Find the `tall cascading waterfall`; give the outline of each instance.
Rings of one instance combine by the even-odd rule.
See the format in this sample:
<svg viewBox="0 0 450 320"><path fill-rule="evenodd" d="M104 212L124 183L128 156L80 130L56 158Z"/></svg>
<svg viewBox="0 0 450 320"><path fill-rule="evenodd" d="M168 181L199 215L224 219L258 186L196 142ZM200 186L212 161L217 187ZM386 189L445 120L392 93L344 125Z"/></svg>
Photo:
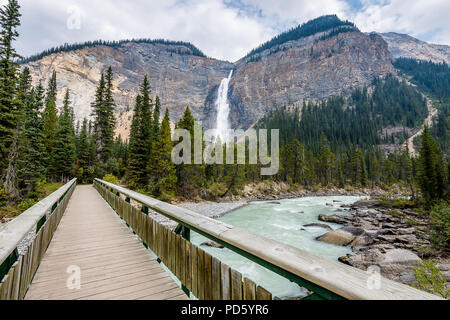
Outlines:
<svg viewBox="0 0 450 320"><path fill-rule="evenodd" d="M228 97L229 83L233 75L233 71L231 71L228 78L223 79L218 90L218 96L215 105L216 105L217 113L216 138L220 138L221 142L228 142L229 118L230 109L229 106Z"/></svg>

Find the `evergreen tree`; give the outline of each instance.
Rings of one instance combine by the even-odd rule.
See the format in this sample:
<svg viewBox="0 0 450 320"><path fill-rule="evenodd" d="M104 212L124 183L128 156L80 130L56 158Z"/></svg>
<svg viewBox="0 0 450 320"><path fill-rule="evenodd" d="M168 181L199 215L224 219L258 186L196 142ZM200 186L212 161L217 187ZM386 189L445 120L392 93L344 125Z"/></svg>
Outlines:
<svg viewBox="0 0 450 320"><path fill-rule="evenodd" d="M7 4L0 9L0 25L1 29L0 34L1 37L0 42L0 180L4 181L4 186L6 193L16 193L14 189L15 179L11 175L8 177L7 169L17 156L17 150L11 150L12 144L15 143L14 148L17 148L19 113L22 105L17 97L17 73L18 65L15 61L19 56L13 46L13 42L17 39L18 35L17 29L20 24L20 20L19 5L17 0L9 0Z"/></svg>
<svg viewBox="0 0 450 320"><path fill-rule="evenodd" d="M167 109L158 134L158 138L153 145L153 151L149 163L150 179L150 183L149 185L150 189L155 196L164 200L169 199L173 197L177 180L175 165L172 163L171 154L173 146L171 136L170 121L168 109Z"/></svg>
<svg viewBox="0 0 450 320"><path fill-rule="evenodd" d="M142 98L141 115L141 122L140 129L141 133L140 133L142 141L146 144L147 150L145 154L147 157L146 161L150 157L151 153L153 138L153 127L152 127L154 120L152 110L152 101L150 97L150 86L147 75L145 76L143 82L141 86L140 94ZM147 164L147 161L143 162Z"/></svg>
<svg viewBox="0 0 450 320"><path fill-rule="evenodd" d="M67 182L72 175L75 153L74 129L73 127L72 112L69 97L69 92L67 88L64 99L63 109L58 121L58 128L54 146L52 150L50 173L52 178L58 181Z"/></svg>
<svg viewBox="0 0 450 320"><path fill-rule="evenodd" d="M189 107L187 107L183 116L177 124L176 129L185 129L190 132L191 138L191 164L183 164L177 165L177 177L179 193L184 196L192 197L199 189L203 185L205 177L205 169L203 164L194 164L194 132L195 118L193 117Z"/></svg>
<svg viewBox="0 0 450 320"><path fill-rule="evenodd" d="M44 104L44 90L40 82L37 87L31 91L29 102L26 105L25 117L23 125L23 138L21 139L19 165L19 169L18 176L23 185L25 192L29 194L35 190L37 183L45 178L46 169L44 159L46 158L43 133L44 127L40 112Z"/></svg>
<svg viewBox="0 0 450 320"><path fill-rule="evenodd" d="M46 152L48 156L48 161L50 160L50 156L52 153L52 149L55 142L55 138L57 129L58 121L58 117L56 103L57 88L56 81L56 72L53 72L52 76L49 80L47 89L45 102L45 106L42 117L44 124L44 144ZM47 162L46 161L47 168L51 163Z"/></svg>
<svg viewBox="0 0 450 320"><path fill-rule="evenodd" d="M90 182L91 177L89 173L90 157L90 144L88 128L88 120L85 118L83 121L78 137L78 144L77 159L78 173L77 175L81 183L85 183Z"/></svg>
<svg viewBox="0 0 450 320"><path fill-rule="evenodd" d="M436 141L430 136L429 128L425 126L422 138L422 143L420 151L420 156L418 162L418 182L422 192L422 195L429 205L432 201L443 197L445 188L445 164L444 164L442 151Z"/></svg>
<svg viewBox="0 0 450 320"><path fill-rule="evenodd" d="M156 96L153 114L153 122L152 126L153 132L153 140L157 140L160 129L160 119L161 107L160 100L158 96Z"/></svg>
<svg viewBox="0 0 450 320"><path fill-rule="evenodd" d="M129 183L129 187L132 188L142 187L145 182L143 178L145 175L144 167L143 163L147 163L148 158L146 158L148 151L146 141L142 137L142 129L141 131L142 123L142 98L139 94L136 98L136 101L130 131L129 148L128 165L127 172Z"/></svg>
<svg viewBox="0 0 450 320"><path fill-rule="evenodd" d="M112 93L113 87L113 77L112 68L109 67L105 76L102 74L98 84L94 101L91 105L93 111L95 136L99 160L103 163L105 163L112 157L114 140L114 132L116 124L114 113L115 104Z"/></svg>

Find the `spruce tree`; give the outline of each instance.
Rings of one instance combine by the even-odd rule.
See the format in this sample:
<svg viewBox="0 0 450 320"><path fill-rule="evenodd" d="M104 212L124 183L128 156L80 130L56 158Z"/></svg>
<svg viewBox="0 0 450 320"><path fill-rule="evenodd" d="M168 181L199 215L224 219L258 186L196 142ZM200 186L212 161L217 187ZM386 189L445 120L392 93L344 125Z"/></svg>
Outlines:
<svg viewBox="0 0 450 320"><path fill-rule="evenodd" d="M78 171L77 175L81 183L88 183L90 179L89 171L90 159L90 145L88 129L88 119L84 118L78 137L78 144L77 161Z"/></svg>
<svg viewBox="0 0 450 320"><path fill-rule="evenodd" d="M48 156L48 161L50 160L50 156L52 153L52 149L55 142L55 138L57 129L58 121L58 116L56 104L57 89L56 80L56 72L52 72L52 76L49 80L47 89L46 93L45 106L42 116L44 124L44 144L46 152ZM46 165L47 167L51 164L46 161Z"/></svg>
<svg viewBox="0 0 450 320"><path fill-rule="evenodd" d="M420 156L418 160L418 182L422 192L422 194L427 204L429 204L434 200L441 198L444 194L445 184L445 168L443 159L443 155L438 143L431 136L428 126L425 126L422 137L422 144L420 150Z"/></svg>
<svg viewBox="0 0 450 320"><path fill-rule="evenodd" d="M0 9L0 25L1 29L0 34L1 38L0 43L0 178L5 184L5 189L11 187L11 180L6 181L7 169L12 159L10 158L16 156L16 149L11 153L10 149L14 141L14 137L17 137L18 114L21 108L21 104L17 97L17 75L18 65L15 61L20 58L13 46L13 42L17 39L18 35L17 29L20 24L20 7L17 0L9 0L7 4ZM8 193L12 190L4 190ZM17 141L15 141L16 145L17 148Z"/></svg>
<svg viewBox="0 0 450 320"><path fill-rule="evenodd" d="M67 88L64 99L63 109L58 121L58 128L54 145L52 150L50 172L52 177L58 181L66 182L71 178L72 174L75 157L75 143L73 122L72 115L72 109L70 105L69 95L69 91Z"/></svg>
<svg viewBox="0 0 450 320"><path fill-rule="evenodd" d="M197 190L204 184L205 178L205 168L203 164L194 164L194 134L195 118L193 117L189 107L187 107L183 116L177 124L176 129L185 129L190 132L191 138L191 164L183 164L177 165L177 174L178 186L180 193L184 196L192 197Z"/></svg>
<svg viewBox="0 0 450 320"><path fill-rule="evenodd" d="M105 79L104 100L101 106L101 110L96 120L98 122L97 125L100 126L100 135L98 144L100 145L100 158L102 162L105 162L112 157L114 140L114 132L116 124L116 120L114 114L114 110L115 104L112 93L113 89L113 76L112 69L113 68L109 67L106 74Z"/></svg>
<svg viewBox="0 0 450 320"><path fill-rule="evenodd" d="M153 132L153 140L157 140L160 129L160 119L161 107L160 100L158 96L156 96L153 114L153 122L152 126Z"/></svg>
<svg viewBox="0 0 450 320"><path fill-rule="evenodd" d="M152 101L150 97L150 85L148 81L148 77L146 75L143 82L141 86L140 94L142 98L141 115L141 119L140 132L141 138L147 147L146 156L150 158L153 139L153 122L154 122L152 110ZM147 161L143 162L147 164Z"/></svg>
<svg viewBox="0 0 450 320"><path fill-rule="evenodd" d="M154 143L151 157L149 162L150 180L149 189L152 191L153 195L163 200L167 200L173 198L177 179L175 166L172 161L171 154L173 146L171 136L170 122L168 110L166 108L166 113L161 125L158 136L158 140Z"/></svg>
<svg viewBox="0 0 450 320"><path fill-rule="evenodd" d="M147 160L146 156L148 151L147 146L145 142L142 138L141 130L142 120L142 98L139 94L136 98L136 101L130 131L129 148L128 165L127 172L129 183L129 188L135 188L143 185L144 181L143 180L144 172L143 167L143 163L147 163L148 158Z"/></svg>
<svg viewBox="0 0 450 320"><path fill-rule="evenodd" d="M25 192L29 194L35 190L37 183L45 178L45 173L46 171L44 158L46 158L44 142L44 136L43 132L44 128L43 121L40 113L44 104L44 90L40 82L37 87L31 91L29 102L26 105L23 127L23 138L21 139L18 176L24 187Z"/></svg>

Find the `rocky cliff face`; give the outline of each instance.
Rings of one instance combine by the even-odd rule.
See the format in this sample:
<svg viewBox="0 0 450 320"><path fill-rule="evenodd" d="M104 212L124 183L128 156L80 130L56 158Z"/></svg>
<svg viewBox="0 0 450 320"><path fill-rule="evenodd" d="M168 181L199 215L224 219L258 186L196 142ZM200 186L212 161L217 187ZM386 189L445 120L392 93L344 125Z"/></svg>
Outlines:
<svg viewBox="0 0 450 320"><path fill-rule="evenodd" d="M245 58L233 64L228 62L176 52L190 50L182 45L154 44L129 42L116 47L110 47L102 45L49 55L37 61L28 63L34 80L41 79L46 82L51 75L52 71L56 69L59 89L69 88L77 120L89 116L91 112L90 107L100 75L108 66L112 66L115 77L115 98L119 123L118 131L123 136L128 134L135 97L144 76L148 74L153 94L160 97L163 107L169 109L173 122L180 118L186 106L190 106L195 116L204 121L207 127L215 127L217 90L222 79L227 77L230 71L235 71L230 84L229 98L231 111L230 118L233 128L247 129L264 115L271 108L302 102L306 99L320 99L339 94L348 94L354 88L369 84L373 78L394 72L388 46L381 36L374 34L369 35L357 31L337 34L321 41L321 34L288 42L260 53L258 59ZM60 90L60 106L64 90Z"/></svg>
<svg viewBox="0 0 450 320"><path fill-rule="evenodd" d="M27 64L35 82L40 79L46 83L55 69L57 73L57 82L59 89L58 104L62 105L63 88L69 88L76 116L80 120L91 115L91 104L101 72L112 66L114 74L114 98L117 106L118 126L118 132L124 135L128 134L131 118L136 96L145 75L148 75L151 86L152 94L160 97L164 108L169 107L172 120L177 121L182 115L186 106L190 106L195 116L201 120L204 116L203 106L207 96L230 71L235 66L228 62L186 54L174 53L178 50L184 51L188 49L180 46L157 44L135 43L131 42L115 48L104 46L89 47L69 52L63 52L47 56L39 60Z"/></svg>
<svg viewBox="0 0 450 320"><path fill-rule="evenodd" d="M432 44L424 42L405 34L391 33L380 34L388 44L390 51L395 59L400 57L431 61L438 63L445 61L446 63L450 63L450 46Z"/></svg>
<svg viewBox="0 0 450 320"><path fill-rule="evenodd" d="M304 39L283 44L283 50L276 48L263 52L260 60L256 62L251 62L243 60L237 62L235 74L231 82L230 99L232 105L231 114L231 120L234 126L246 129L259 119L271 108L300 103L308 99L321 99L334 95L347 95L355 88L369 84L375 78L395 71L391 63L391 57L386 44L381 37L375 35L369 36L360 32L340 33L325 40L319 40L321 35L312 36Z"/></svg>

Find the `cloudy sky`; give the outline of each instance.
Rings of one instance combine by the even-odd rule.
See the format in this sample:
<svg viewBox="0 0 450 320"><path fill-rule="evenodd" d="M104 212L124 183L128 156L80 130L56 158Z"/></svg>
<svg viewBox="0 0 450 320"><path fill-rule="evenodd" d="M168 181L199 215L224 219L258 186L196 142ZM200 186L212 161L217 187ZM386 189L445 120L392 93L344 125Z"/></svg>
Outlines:
<svg viewBox="0 0 450 320"><path fill-rule="evenodd" d="M383 32L392 31L409 34L425 41L450 45L450 0L260 0L61 0L18 0L21 5L22 21L17 47L20 54L28 56L53 46L69 43L100 39L107 40L118 40L126 38L161 38L191 42L209 56L216 58L234 61L240 58L253 48L277 34L301 23L325 14L337 14L340 18L354 21L362 31L376 31ZM5 4L8 0L0 0L0 4Z"/></svg>

